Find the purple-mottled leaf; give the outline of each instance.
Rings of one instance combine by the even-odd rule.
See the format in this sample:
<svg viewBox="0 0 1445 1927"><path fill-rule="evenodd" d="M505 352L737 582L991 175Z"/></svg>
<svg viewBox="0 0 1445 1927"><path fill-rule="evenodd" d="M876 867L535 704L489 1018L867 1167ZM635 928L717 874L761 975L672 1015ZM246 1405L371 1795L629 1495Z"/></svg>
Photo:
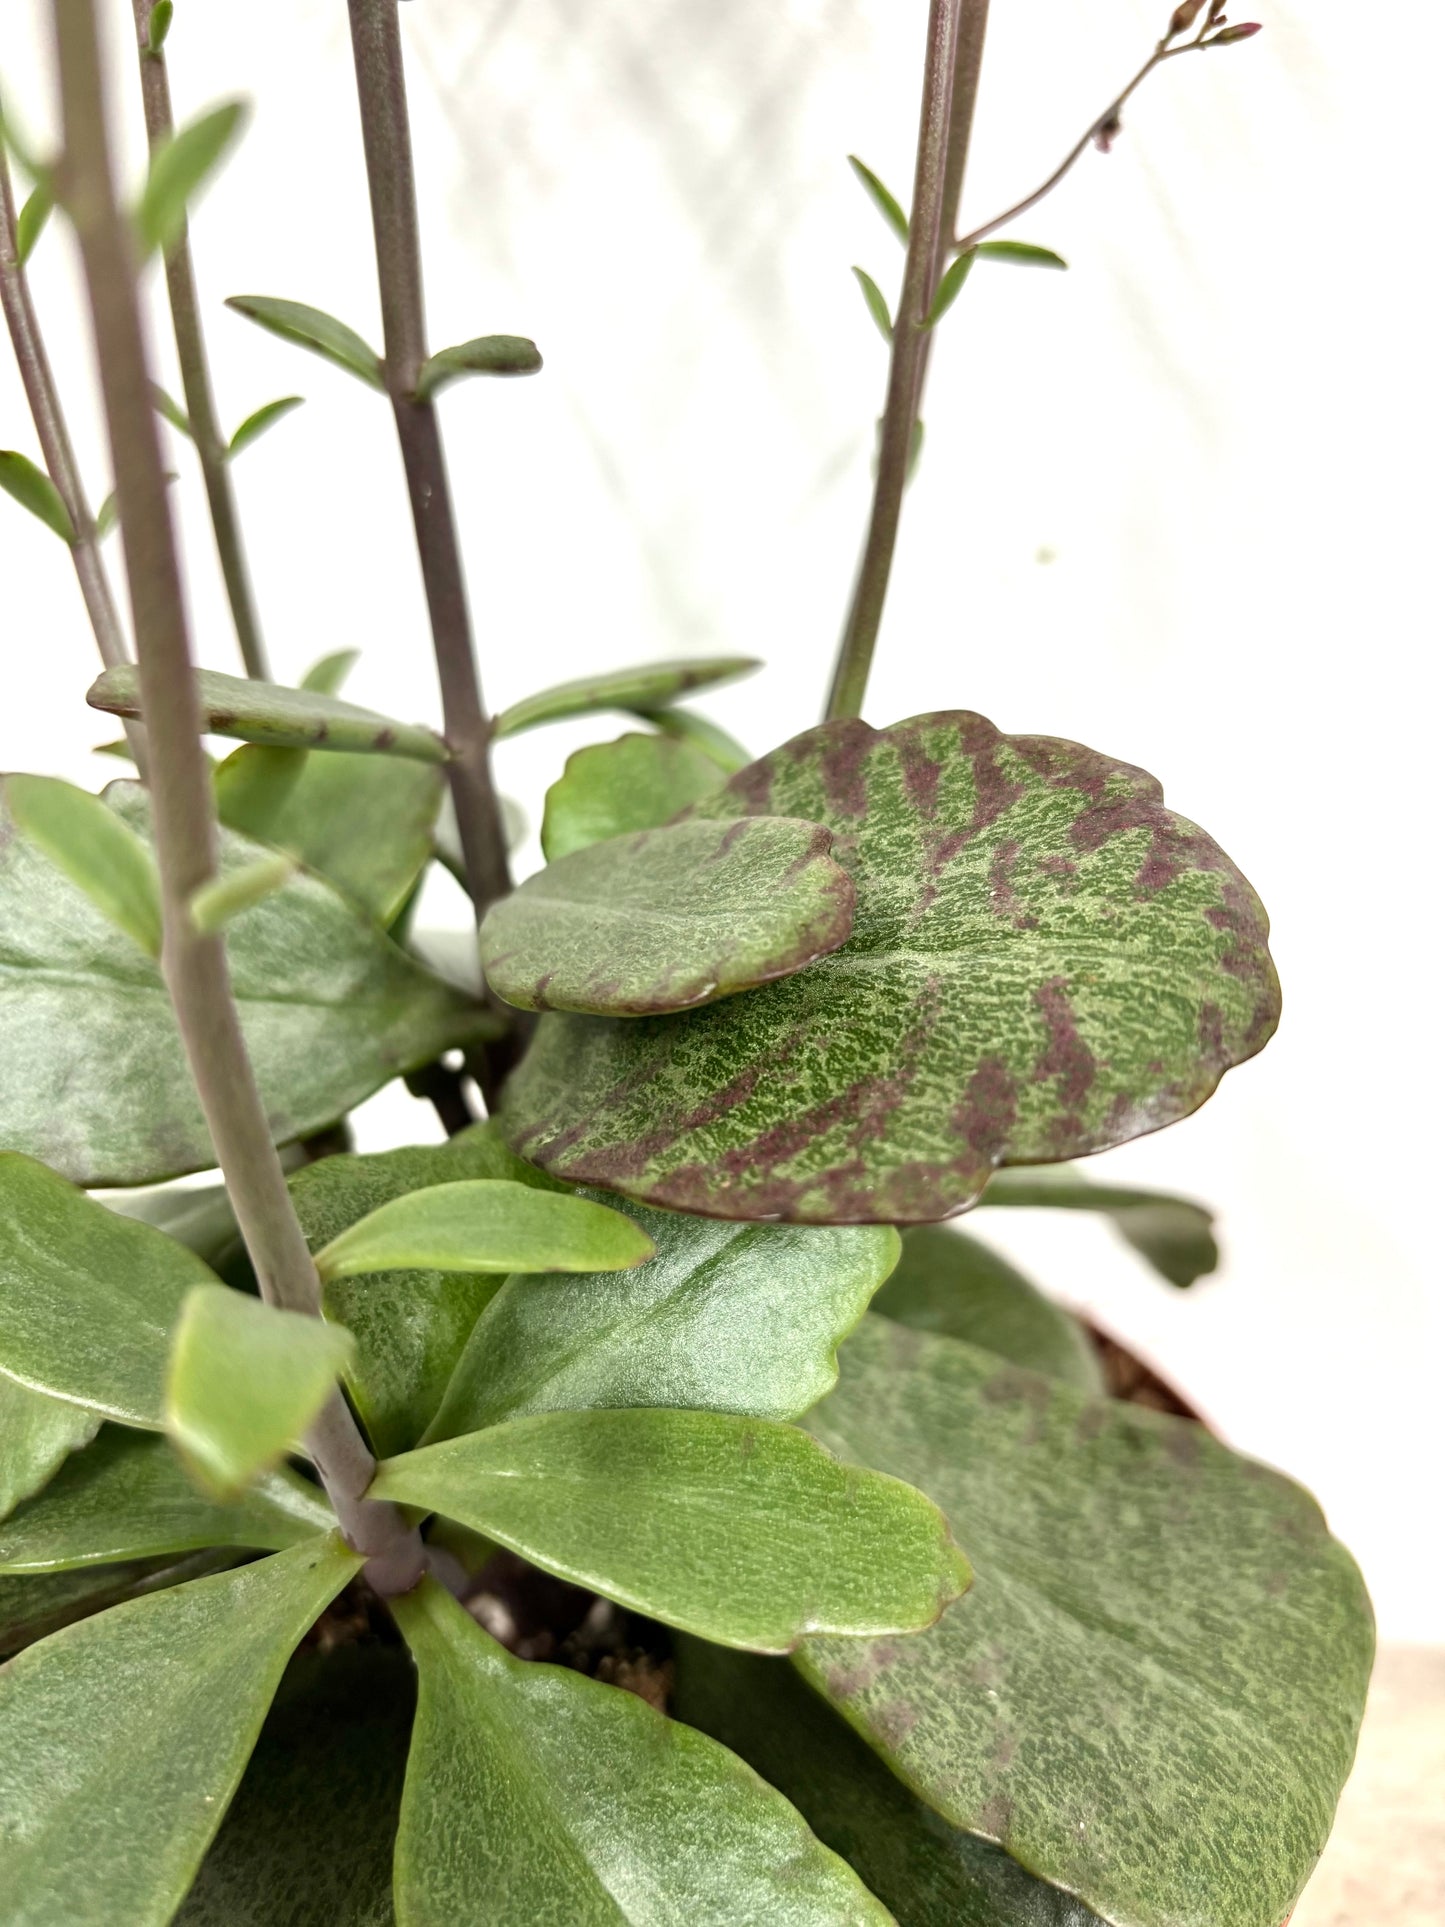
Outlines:
<svg viewBox="0 0 1445 1927"><path fill-rule="evenodd" d="M819 824L782 816L759 816L718 823L698 819L593 844L551 864L489 910L479 934L483 967L490 987L503 999L523 1009L579 1011L632 1017L701 1006L796 971L845 942L853 923L853 880L830 856L831 834Z"/></svg>
<svg viewBox="0 0 1445 1927"><path fill-rule="evenodd" d="M549 1015L509 1088L505 1124L514 1146L554 1174L708 1216L821 1222L929 1222L968 1207L998 1164L1062 1161L1156 1129L1197 1109L1227 1069L1261 1049L1277 1023L1279 1000L1262 905L1213 840L1164 807L1158 784L1142 771L1071 743L1043 737L1006 737L977 715L947 712L876 731L858 721L824 724L737 774L703 806L709 819L789 814L825 823L858 891L853 937L836 952L782 980L699 1011L627 1023Z"/></svg>

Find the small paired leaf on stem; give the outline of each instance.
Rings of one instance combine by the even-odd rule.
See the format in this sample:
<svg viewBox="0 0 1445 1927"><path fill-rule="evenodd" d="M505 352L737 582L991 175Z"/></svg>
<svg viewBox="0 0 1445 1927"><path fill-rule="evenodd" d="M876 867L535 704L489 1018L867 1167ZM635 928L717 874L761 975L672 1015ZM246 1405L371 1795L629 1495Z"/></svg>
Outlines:
<svg viewBox="0 0 1445 1927"><path fill-rule="evenodd" d="M168 140L153 146L147 181L134 218L143 255L153 252L167 253L180 237L186 224L189 205L239 137L249 110L239 100L214 109L176 131Z"/></svg>
<svg viewBox="0 0 1445 1927"><path fill-rule="evenodd" d="M316 353L379 392L386 391L380 356L351 327L321 310L302 303L270 297L245 295L229 297L225 305L282 339Z"/></svg>
<svg viewBox="0 0 1445 1927"><path fill-rule="evenodd" d="M74 525L60 493L48 474L19 451L0 450L0 488L70 546L76 541Z"/></svg>
<svg viewBox="0 0 1445 1927"><path fill-rule="evenodd" d="M455 381L471 375L504 376L530 375L542 369L542 357L534 342L526 338L507 335L492 335L478 338L432 354L422 365L416 384L416 398L426 403Z"/></svg>
<svg viewBox="0 0 1445 1927"><path fill-rule="evenodd" d="M909 234L908 218L899 202L872 170L855 155L848 155L848 163L862 187L899 240L906 246Z"/></svg>
<svg viewBox="0 0 1445 1927"><path fill-rule="evenodd" d="M147 53L153 57L160 55L165 45L173 21L174 9L174 0L155 0L147 32Z"/></svg>
<svg viewBox="0 0 1445 1927"><path fill-rule="evenodd" d="M450 752L442 738L424 726L399 723L377 713L324 694L206 670L192 671L206 731L254 743L357 754L387 754L429 763L445 763ZM142 717L140 678L134 666L123 665L102 674L86 694L93 708L124 717Z"/></svg>
<svg viewBox="0 0 1445 1927"><path fill-rule="evenodd" d="M855 265L852 271L857 280L869 313L885 342L891 343L894 336L894 325L886 299L877 284L865 270Z"/></svg>
<svg viewBox="0 0 1445 1927"><path fill-rule="evenodd" d="M653 663L571 681L546 689L509 707L496 717L492 734L500 739L540 725L608 709L650 715L668 708L680 697L696 689L715 686L750 674L763 665L754 658L733 656Z"/></svg>
<svg viewBox="0 0 1445 1927"><path fill-rule="evenodd" d="M283 887L297 871L296 861L288 854L278 853L216 877L193 895L189 906L192 925L200 935L215 935L238 915L260 903Z"/></svg>
<svg viewBox="0 0 1445 1927"><path fill-rule="evenodd" d="M160 878L150 847L99 798L57 778L16 774L3 779L11 815L20 831L71 879L104 914L152 958L160 957L162 934Z"/></svg>
<svg viewBox="0 0 1445 1927"><path fill-rule="evenodd" d="M19 266L27 265L54 209L53 188L48 178L43 178L34 188L21 208L16 225L16 249Z"/></svg>
<svg viewBox="0 0 1445 1927"><path fill-rule="evenodd" d="M227 447L227 459L234 459L286 416L304 404L304 397L293 395L274 400L257 409L237 427Z"/></svg>
<svg viewBox="0 0 1445 1927"><path fill-rule="evenodd" d="M156 410L168 424L188 440L194 441L195 437L190 419L179 403L158 382L150 384L152 399Z"/></svg>

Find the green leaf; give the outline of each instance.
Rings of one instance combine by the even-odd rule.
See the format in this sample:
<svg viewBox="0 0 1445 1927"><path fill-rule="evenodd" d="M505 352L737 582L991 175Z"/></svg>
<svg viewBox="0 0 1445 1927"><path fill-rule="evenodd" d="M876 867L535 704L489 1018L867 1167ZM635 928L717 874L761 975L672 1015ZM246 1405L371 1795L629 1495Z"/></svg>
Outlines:
<svg viewBox="0 0 1445 1927"><path fill-rule="evenodd" d="M417 1663L419 1698L396 1851L396 1902L399 1927L448 1927L459 1921L486 1921L490 1927L532 1927L541 1919L591 1927L626 1921L636 1927L671 1927L679 1921L722 1927L749 1920L775 1927L859 1927L892 1919L842 1862L820 1845L788 1803L717 1743L668 1719L631 1694L564 1669L514 1660L446 1593L430 1580L397 1604L397 1616Z"/></svg>
<svg viewBox="0 0 1445 1927"><path fill-rule="evenodd" d="M745 766L752 760L750 753L734 738L706 716L682 706L653 709L639 708L635 713L667 735L675 737L696 747L730 775Z"/></svg>
<svg viewBox="0 0 1445 1927"><path fill-rule="evenodd" d="M997 1845L943 1823L799 1677L787 1661L734 1652L683 1635L672 1640L677 1679L671 1705L676 1717L706 1732L743 1758L797 1807L820 1840L844 1857L897 1919L911 1927L1105 1927L1098 1917L1069 1895L1033 1879Z"/></svg>
<svg viewBox="0 0 1445 1927"><path fill-rule="evenodd" d="M170 426L187 439L194 440L194 433L189 417L183 407L159 383L151 382L150 390L154 408Z"/></svg>
<svg viewBox="0 0 1445 1927"><path fill-rule="evenodd" d="M612 1271L645 1263L656 1252L652 1241L632 1220L602 1204L505 1179L460 1180L409 1193L371 1212L315 1255L322 1281L381 1270L406 1269L508 1273L514 1271Z"/></svg>
<svg viewBox="0 0 1445 1927"><path fill-rule="evenodd" d="M428 402L454 381L472 375L513 376L534 374L542 368L542 358L534 342L525 338L507 335L491 335L477 338L433 354L422 366L416 384L416 399Z"/></svg>
<svg viewBox="0 0 1445 1927"><path fill-rule="evenodd" d="M962 290L976 259L976 250L969 250L955 258L944 271L939 280L932 304L924 323L925 328L933 328L953 304Z"/></svg>
<svg viewBox="0 0 1445 1927"><path fill-rule="evenodd" d="M242 421L232 436L227 453L229 459L233 459L250 446L271 428L305 402L305 398L297 394L277 399L260 407Z"/></svg>
<svg viewBox="0 0 1445 1927"><path fill-rule="evenodd" d="M280 854L261 858L202 887L190 898L189 911L193 926L201 935L215 935L237 916L264 900L286 884L295 872L296 861L288 855Z"/></svg>
<svg viewBox="0 0 1445 1927"><path fill-rule="evenodd" d="M6 1903L12 1920L36 1927L165 1927L181 1901L242 1773L289 1655L311 1623L362 1564L338 1539L314 1539L268 1560L120 1606L30 1647L0 1671L0 1836L7 1840Z"/></svg>
<svg viewBox="0 0 1445 1927"><path fill-rule="evenodd" d="M232 1549L215 1549L178 1559L156 1559L109 1566L78 1568L43 1574L0 1575L0 1657L7 1656L80 1620L132 1599L223 1570L239 1562L241 1555Z"/></svg>
<svg viewBox="0 0 1445 1927"><path fill-rule="evenodd" d="M588 746L569 756L562 776L547 791L541 834L542 849L549 863L613 837L658 827L719 787L729 772L691 742L679 736L630 733L613 742Z"/></svg>
<svg viewBox="0 0 1445 1927"><path fill-rule="evenodd" d="M856 278L870 315L878 328L885 342L892 343L894 328L888 304L877 284L861 267L855 265L851 270Z"/></svg>
<svg viewBox="0 0 1445 1927"><path fill-rule="evenodd" d="M695 819L593 845L550 864L488 910L478 935L482 965L489 987L508 1003L529 1010L555 1009L634 1018L708 1004L797 971L846 942L852 927L855 895L851 877L831 858L832 833L815 823L786 818L757 817L724 825Z"/></svg>
<svg viewBox="0 0 1445 1927"><path fill-rule="evenodd" d="M477 1318L503 1281L500 1276L460 1271L391 1270L329 1280L324 1287L324 1312L353 1332L358 1350L346 1377L347 1388L379 1456L389 1456L416 1444L434 1415ZM381 1154L329 1157L296 1173L289 1181L292 1199L311 1251L319 1251L383 1204L413 1192L461 1180L507 1179L550 1190L559 1187L505 1149L493 1123L474 1126L443 1145L405 1148Z"/></svg>
<svg viewBox="0 0 1445 1927"><path fill-rule="evenodd" d="M283 850L365 908L379 923L390 923L430 858L435 826L446 784L440 767L396 757L366 757L247 744L230 755L215 772L215 789L220 820L236 831Z"/></svg>
<svg viewBox="0 0 1445 1927"><path fill-rule="evenodd" d="M177 1927L341 1927L393 1927L392 1858L416 1695L414 1668L403 1650L370 1645L299 1654L288 1670L229 1811L175 1920Z"/></svg>
<svg viewBox="0 0 1445 1927"><path fill-rule="evenodd" d="M214 1164L214 1154L158 967L110 925L52 863L15 833L0 795L0 1057L8 1071L0 1086L0 1142L24 1149L86 1185L135 1186ZM227 951L246 1041L277 1143L290 1142L333 1122L390 1078L491 1033L496 1023L480 1006L425 975L373 925L322 882L300 874L231 927ZM150 842L148 803L137 785L112 784L105 801ZM220 839L221 875L228 875L267 854L247 840L225 832Z"/></svg>
<svg viewBox="0 0 1445 1927"><path fill-rule="evenodd" d="M297 1443L330 1395L354 1348L349 1334L319 1318L277 1308L219 1284L194 1287L186 1296L172 1343L166 1386L166 1431L202 1484L218 1498L234 1498Z"/></svg>
<svg viewBox="0 0 1445 1927"><path fill-rule="evenodd" d="M240 1232L224 1184L195 1187L163 1187L104 1199L107 1208L155 1227L193 1251L214 1269L219 1269L240 1244Z"/></svg>
<svg viewBox="0 0 1445 1927"><path fill-rule="evenodd" d="M0 1522L7 1518L19 1503L42 1490L74 1450L90 1443L101 1422L92 1412L33 1390L0 1373Z"/></svg>
<svg viewBox="0 0 1445 1927"><path fill-rule="evenodd" d="M17 451L0 450L0 487L69 545L76 539L70 516L58 491L48 475L25 456Z"/></svg>
<svg viewBox="0 0 1445 1927"><path fill-rule="evenodd" d="M188 123L151 153L147 182L136 212L136 223L143 251L168 252L180 238L185 226L189 205L239 136L248 111L244 102L226 103Z"/></svg>
<svg viewBox="0 0 1445 1927"><path fill-rule="evenodd" d="M172 25L174 9L174 0L155 0L150 17L147 39L147 51L153 55L159 55L163 49Z"/></svg>
<svg viewBox="0 0 1445 1927"><path fill-rule="evenodd" d="M258 296L230 296L225 305L279 337L317 353L380 392L386 389L381 360L365 340L346 324L316 308L289 300Z"/></svg>
<svg viewBox="0 0 1445 1927"><path fill-rule="evenodd" d="M500 739L540 725L606 709L642 713L669 707L680 697L693 690L735 680L762 666L756 659L733 656L652 663L561 684L542 691L506 709L494 721L494 735Z"/></svg>
<svg viewBox="0 0 1445 1927"><path fill-rule="evenodd" d="M979 1206L1041 1207L1096 1211L1108 1217L1117 1231L1170 1283L1183 1289L1218 1268L1219 1252L1212 1232L1213 1216L1206 1208L1189 1199L1147 1189L1096 1183L1076 1168L1044 1168L999 1173L991 1180Z"/></svg>
<svg viewBox="0 0 1445 1927"><path fill-rule="evenodd" d="M764 1420L703 1411L603 1410L538 1414L386 1461L370 1494L445 1513L553 1573L665 1622L727 1644L769 1651L789 1651L804 1634L822 1631L907 1632L932 1624L967 1581L968 1569L931 1504L909 1486L837 1462L797 1428Z"/></svg>
<svg viewBox="0 0 1445 1927"><path fill-rule="evenodd" d="M56 778L14 774L4 779L5 798L17 829L75 883L116 928L122 931L153 959L161 955L162 921L159 871L150 849L100 798Z"/></svg>
<svg viewBox="0 0 1445 1927"><path fill-rule="evenodd" d="M1002 1257L969 1235L939 1225L912 1226L904 1233L900 1265L874 1301L874 1310L911 1328L948 1335L1096 1396L1103 1396L1106 1388L1098 1357L1077 1318L1045 1296Z"/></svg>
<svg viewBox="0 0 1445 1927"><path fill-rule="evenodd" d="M361 654L357 648L345 648L320 657L303 675L299 686L306 690L333 696L339 694Z"/></svg>
<svg viewBox="0 0 1445 1927"><path fill-rule="evenodd" d="M799 1416L827 1393L837 1378L836 1351L898 1259L897 1233L890 1227L826 1229L726 1224L633 1207L627 1209L656 1244L657 1257L634 1272L566 1277L556 1273L511 1276L480 1315L427 1440L447 1439L528 1413L613 1407L694 1408L785 1419Z"/></svg>
<svg viewBox="0 0 1445 1927"><path fill-rule="evenodd" d="M204 670L194 671L199 704L207 731L251 742L307 749L323 747L335 752L394 755L433 764L448 761L449 748L437 734L422 726L397 723L372 711L320 693ZM87 691L90 706L119 716L143 720L138 672L132 664L108 668Z"/></svg>
<svg viewBox="0 0 1445 1927"><path fill-rule="evenodd" d="M848 155L848 162L860 184L900 241L906 246L909 233L909 221L900 204L875 173L855 155Z"/></svg>
<svg viewBox="0 0 1445 1927"><path fill-rule="evenodd" d="M23 267L28 263L55 206L52 184L48 178L42 178L27 198L18 215L15 232L16 249L19 265Z"/></svg>
<svg viewBox="0 0 1445 1927"><path fill-rule="evenodd" d="M996 260L1017 265L1041 267L1062 270L1067 269L1068 263L1053 250L1013 240L980 242L971 252L982 259Z"/></svg>
<svg viewBox="0 0 1445 1927"><path fill-rule="evenodd" d="M107 1426L93 1446L71 1458L41 1494L23 1505L0 1530L0 1571L45 1572L142 1559L219 1546L282 1550L336 1524L322 1493L286 1468L268 1472L241 1499L223 1504L200 1493L164 1439Z"/></svg>
<svg viewBox="0 0 1445 1927"><path fill-rule="evenodd" d="M956 1342L867 1318L844 1351L842 1384L811 1422L831 1448L924 1484L944 1506L978 1566L970 1596L923 1638L890 1646L832 1639L809 1644L797 1660L804 1672L919 1795L952 1824L1000 1841L1030 1871L1075 1893L1105 1919L1152 1927L1277 1927L1317 1859L1352 1757L1374 1645L1369 1605L1357 1571L1308 1496L1287 1480L1226 1450L1193 1423L1082 1395Z"/></svg>
<svg viewBox="0 0 1445 1927"><path fill-rule="evenodd" d="M118 524L118 510L116 493L113 489L102 500L96 513L95 524L98 539L105 539ZM130 759L130 747L127 742L121 745L128 760ZM101 746L106 750L115 749L116 745Z"/></svg>
<svg viewBox="0 0 1445 1927"><path fill-rule="evenodd" d="M214 1273L191 1252L149 1226L112 1212L33 1159L13 1151L0 1153L0 1368L24 1385L129 1425L158 1430L164 1425L164 1372L171 1331L186 1293L196 1284L215 1284Z"/></svg>
<svg viewBox="0 0 1445 1927"><path fill-rule="evenodd" d="M706 806L709 819L783 813L828 824L858 892L853 938L839 950L793 976L698 1011L621 1023L548 1015L508 1087L503 1122L513 1146L561 1178L601 1184L653 1204L725 1217L825 1222L935 1222L973 1202L998 1163L1060 1162L1162 1127L1202 1105L1226 1069L1262 1048L1278 1020L1279 999L1262 905L1226 856L1201 830L1165 809L1157 784L1143 772L1055 738L1004 737L980 717L955 713L920 717L880 733L857 721L824 724L735 776Z"/></svg>

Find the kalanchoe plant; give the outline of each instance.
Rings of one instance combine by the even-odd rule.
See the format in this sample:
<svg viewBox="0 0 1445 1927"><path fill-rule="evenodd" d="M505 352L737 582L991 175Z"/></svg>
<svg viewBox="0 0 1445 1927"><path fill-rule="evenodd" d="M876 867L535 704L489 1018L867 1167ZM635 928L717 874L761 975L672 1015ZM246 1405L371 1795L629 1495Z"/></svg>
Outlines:
<svg viewBox="0 0 1445 1927"><path fill-rule="evenodd" d="M172 0L133 0L152 171L138 208L121 208L111 167L94 0L52 0L65 134L53 160L0 145L0 287L42 457L0 456L0 484L70 549L104 666L89 702L122 720L137 773L95 796L42 775L0 781L0 1652L0 1916L28 1927L167 1923L904 1923L906 1927L1279 1927L1320 1852L1353 1751L1373 1642L1362 1582L1305 1493L1181 1419L1114 1399L1086 1328L950 1218L1020 1204L1100 1212L1175 1287L1214 1267L1210 1214L1194 1202L1092 1181L1070 1161L1185 1117L1271 1036L1280 1008L1263 907L1231 859L1129 762L950 710L874 728L860 719L936 332L979 261L1062 268L1047 247L993 235L1094 146L1108 149L1134 87L1163 62L1249 37L1213 0L1181 3L1145 66L1038 193L956 238L985 21L985 0L930 0L916 181L908 211L861 161L856 175L906 250L897 304L858 271L891 355L869 531L824 723L754 759L684 698L754 666L743 658L644 665L546 689L490 719L481 698L436 403L453 380L535 372L535 345L500 333L434 352L427 341L396 0L349 0L385 328L381 349L300 300L241 295L231 306L390 399L409 481L442 695L441 729L377 715L340 695L351 653L327 656L294 689L269 682L228 464L297 401L285 396L221 435L186 239L190 204L241 123L234 106L175 127L165 60ZM89 509L25 274L52 204L80 241L115 473L114 512ZM156 413L197 444L247 679L192 665ZM631 727L572 756L544 799L544 870L513 891L490 745L525 728L622 711ZM437 975L411 920L433 860L464 879L477 920L482 994ZM347 1112L398 1074L437 1106L447 1142L352 1155ZM158 391L144 351L136 268L163 250L185 406ZM118 513L137 660L109 589L100 539ZM213 766L202 733L240 743ZM11 158L36 184L17 207Z"/></svg>

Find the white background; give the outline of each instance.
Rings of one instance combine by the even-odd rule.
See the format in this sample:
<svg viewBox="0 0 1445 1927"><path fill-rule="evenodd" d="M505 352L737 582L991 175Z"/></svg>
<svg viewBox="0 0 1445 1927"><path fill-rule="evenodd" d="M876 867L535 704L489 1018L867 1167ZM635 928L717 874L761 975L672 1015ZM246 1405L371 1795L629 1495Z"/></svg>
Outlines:
<svg viewBox="0 0 1445 1927"><path fill-rule="evenodd" d="M1261 0L1267 31L1250 44L1171 64L1138 97L1114 155L1094 156L1016 231L1069 257L1068 276L980 269L941 337L927 400L928 448L908 511L868 714L876 723L945 705L977 707L1005 728L1068 735L1152 768L1246 869L1272 910L1287 1009L1279 1038L1192 1122L1107 1156L1095 1171L1185 1188L1220 1208L1226 1266L1191 1295L1170 1294L1099 1224L995 1213L986 1226L1055 1291L1094 1312L1179 1381L1232 1441L1310 1482L1365 1568L1388 1637L1445 1638L1441 1561L1437 1181L1440 1114L1437 788L1441 417L1436 135L1441 11ZM916 116L924 0L526 0L419 0L405 8L435 343L501 330L533 334L548 360L539 380L461 388L444 405L489 699L498 707L548 680L661 655L749 650L770 666L709 707L759 751L816 720L864 517L885 357L847 270L861 261L893 292L902 255L843 164L854 149L906 194ZM225 294L257 291L314 302L379 335L342 0L179 0L170 55L182 115L229 93L254 98L253 129L204 208L195 247L226 418L294 389L311 399L237 470L272 653L283 679L343 644L366 651L350 693L411 717L437 714L424 619L388 411L378 397L223 311ZM982 219L1040 180L1153 44L1168 0L996 0L967 204ZM0 766L54 769L97 785L111 772L86 752L108 732L81 700L96 665L65 553L47 532L0 499ZM67 238L52 231L35 261L37 292L95 496L108 486ZM43 0L2 0L0 74L37 137L53 126ZM174 454L200 658L235 666L193 463ZM504 787L533 801L585 730L553 730L501 748ZM107 0L133 177L141 151L125 0ZM433 1134L428 1113L389 1093L365 1114L367 1144ZM36 451L17 380L0 353L0 445Z"/></svg>

